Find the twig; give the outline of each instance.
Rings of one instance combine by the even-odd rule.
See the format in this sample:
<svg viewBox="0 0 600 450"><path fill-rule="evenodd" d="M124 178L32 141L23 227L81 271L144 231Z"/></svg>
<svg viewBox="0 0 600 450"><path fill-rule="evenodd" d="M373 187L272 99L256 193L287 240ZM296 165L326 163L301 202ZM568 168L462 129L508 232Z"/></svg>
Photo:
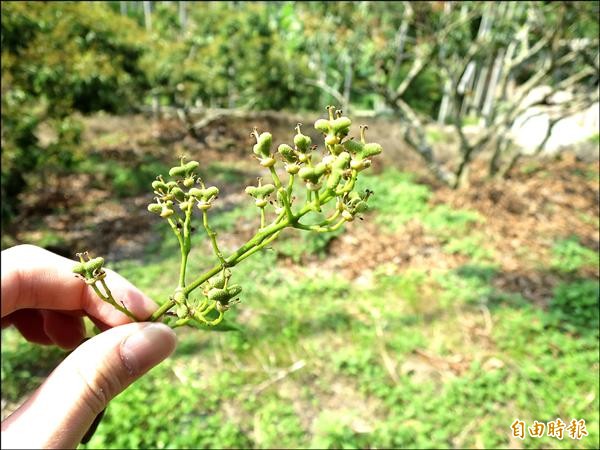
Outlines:
<svg viewBox="0 0 600 450"><path fill-rule="evenodd" d="M262 382L254 387L253 391L252 391L254 395L257 395L272 385L280 381L292 373L297 371L305 367L306 363L304 360L299 360L294 363L286 369L280 369L275 376Z"/></svg>

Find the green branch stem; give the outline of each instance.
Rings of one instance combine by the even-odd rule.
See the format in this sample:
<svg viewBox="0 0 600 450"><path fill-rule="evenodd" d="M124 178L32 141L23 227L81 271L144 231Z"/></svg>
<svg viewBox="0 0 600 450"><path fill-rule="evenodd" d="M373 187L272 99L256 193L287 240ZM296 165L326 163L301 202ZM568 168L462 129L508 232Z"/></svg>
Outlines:
<svg viewBox="0 0 600 450"><path fill-rule="evenodd" d="M211 242L212 247L215 254L223 266L225 262L224 258L218 246L216 239L217 233L213 231L208 222L208 215L206 210L202 210L203 218L203 224L209 238Z"/></svg>
<svg viewBox="0 0 600 450"><path fill-rule="evenodd" d="M233 267L239 262L247 257L249 252L254 252L257 247L261 246L265 240L270 238L276 233L289 226L295 227L299 219L309 212L314 209L316 203L323 204L329 201L333 197L331 193L325 192L322 197L311 202L290 219L289 215L282 222L275 222L258 232L248 241L225 259L225 267ZM184 289L184 294L188 294L197 288L203 283L218 273L223 268L223 264L217 264L201 275ZM268 241L270 242L275 239L274 238Z"/></svg>
<svg viewBox="0 0 600 450"><path fill-rule="evenodd" d="M106 295L103 295L99 288L95 283L91 284L94 291L102 300L110 304L118 310L136 322L140 320L134 315L128 309L121 305L115 300L103 279L101 281L102 285L106 290Z"/></svg>
<svg viewBox="0 0 600 450"><path fill-rule="evenodd" d="M273 180L276 187L282 198L282 200L288 220L292 221L294 216L291 209L290 200L288 197L288 190L283 187L280 179L276 171L272 165L269 169Z"/></svg>

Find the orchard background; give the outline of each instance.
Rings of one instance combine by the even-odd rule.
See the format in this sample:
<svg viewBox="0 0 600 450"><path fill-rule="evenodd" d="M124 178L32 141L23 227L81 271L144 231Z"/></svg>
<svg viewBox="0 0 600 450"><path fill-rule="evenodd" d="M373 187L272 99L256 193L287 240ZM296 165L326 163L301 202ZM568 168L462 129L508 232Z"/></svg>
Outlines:
<svg viewBox="0 0 600 450"><path fill-rule="evenodd" d="M242 302L229 313L241 330L222 334L180 329L177 353L112 402L89 448L307 447L330 448L431 447L599 448L599 338L598 2L214 2L124 1L116 2L2 2L2 249L21 243L32 243L71 258L83 247L98 255L155 299L163 297L175 283L179 252L146 206L152 199L150 182L183 155L201 162L201 176L221 189L212 224L226 248L233 249L252 235L260 218L242 191L261 174L251 155L253 126L273 132L274 143L288 142L298 121L316 139L312 124L333 103L353 119L353 133L367 123L369 140L381 143L385 151L358 183L374 191L369 212L331 236L286 232L271 248L239 265L237 277L245 281ZM2 330L2 418L11 413L65 355L59 349L29 345L11 328ZM513 420L545 421L585 419L589 435L581 439L511 438ZM190 256L190 264L200 272L211 252L205 241Z"/></svg>

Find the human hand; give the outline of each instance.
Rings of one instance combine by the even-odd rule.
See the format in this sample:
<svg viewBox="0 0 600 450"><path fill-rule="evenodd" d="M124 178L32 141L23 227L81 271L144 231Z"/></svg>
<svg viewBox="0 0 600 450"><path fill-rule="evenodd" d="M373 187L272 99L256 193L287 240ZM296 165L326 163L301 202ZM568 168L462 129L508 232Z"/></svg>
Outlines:
<svg viewBox="0 0 600 450"><path fill-rule="evenodd" d="M129 323L130 319L110 305L99 300L90 288L72 274L73 261L32 245L20 245L1 252L1 312L2 328L13 324L28 341L41 344L55 344L67 349L77 347L52 373L27 401L2 423L2 448L75 448L99 413L105 408L108 402L133 382L172 353L176 343L175 334L168 326L155 323ZM116 298L121 300L137 317L149 317L158 306L121 276L107 269L107 279ZM88 340L78 347L85 337L82 317L86 315L104 332Z"/></svg>

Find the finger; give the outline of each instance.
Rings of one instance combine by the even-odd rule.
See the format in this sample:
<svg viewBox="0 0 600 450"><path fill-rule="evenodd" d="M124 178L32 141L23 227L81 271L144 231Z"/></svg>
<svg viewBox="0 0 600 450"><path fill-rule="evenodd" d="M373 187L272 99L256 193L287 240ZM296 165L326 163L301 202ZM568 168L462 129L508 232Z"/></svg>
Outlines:
<svg viewBox="0 0 600 450"><path fill-rule="evenodd" d="M175 334L167 325L152 323L133 323L113 328L87 341L70 354L53 372L41 387L18 409L2 423L2 433L3 447L10 448L75 448L97 415L106 407L107 403L135 380L172 353L176 345Z"/></svg>
<svg viewBox="0 0 600 450"><path fill-rule="evenodd" d="M106 331L112 327L108 325L102 321L96 318L92 317L90 317L91 320L98 329L102 332Z"/></svg>
<svg viewBox="0 0 600 450"><path fill-rule="evenodd" d="M37 310L28 309L16 311L9 316L12 323L19 331L27 341L38 344L46 345L50 345L53 343L52 339L48 336L44 330L44 320L41 312Z"/></svg>
<svg viewBox="0 0 600 450"><path fill-rule="evenodd" d="M43 328L46 335L51 339L53 343L65 349L69 350L74 348L81 343L85 336L85 329L82 318L71 316L56 311L42 310L43 322Z"/></svg>
<svg viewBox="0 0 600 450"><path fill-rule="evenodd" d="M1 316L3 317L19 309L29 308L72 311L81 310L111 326L127 323L130 319L111 305L99 299L92 289L80 279L76 278L72 272L75 262L32 245L19 245L1 252L2 274L1 292L2 290ZM148 318L158 306L123 277L110 270L106 270L107 274L106 281L116 299L124 304L134 315L142 320Z"/></svg>

